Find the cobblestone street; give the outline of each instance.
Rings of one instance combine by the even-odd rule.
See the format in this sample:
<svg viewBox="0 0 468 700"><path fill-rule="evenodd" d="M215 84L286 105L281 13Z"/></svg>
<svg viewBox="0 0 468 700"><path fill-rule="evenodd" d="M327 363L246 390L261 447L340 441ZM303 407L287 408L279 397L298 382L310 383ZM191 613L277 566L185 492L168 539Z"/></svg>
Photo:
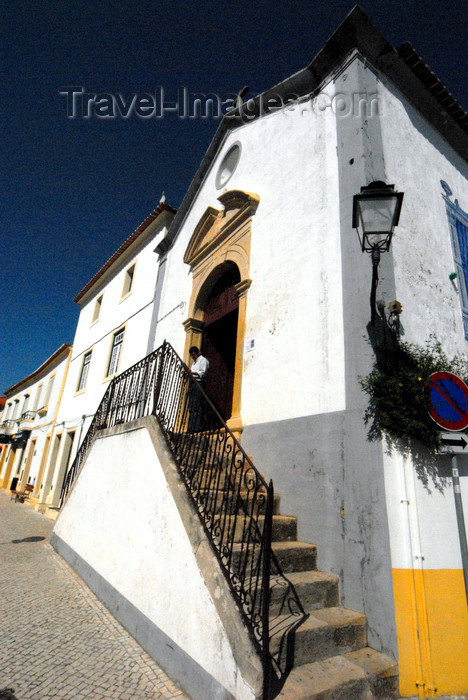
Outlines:
<svg viewBox="0 0 468 700"><path fill-rule="evenodd" d="M24 504L10 501L10 496L2 491L0 495L0 618L0 700L80 700L84 698L134 700L186 697L148 655L113 617L69 566L53 549L48 541L54 523Z"/></svg>

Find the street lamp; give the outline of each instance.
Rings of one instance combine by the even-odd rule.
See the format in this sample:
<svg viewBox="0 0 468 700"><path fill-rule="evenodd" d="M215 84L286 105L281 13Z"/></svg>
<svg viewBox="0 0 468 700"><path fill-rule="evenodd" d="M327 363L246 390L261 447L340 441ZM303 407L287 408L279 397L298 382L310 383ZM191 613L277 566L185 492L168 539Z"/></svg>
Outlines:
<svg viewBox="0 0 468 700"><path fill-rule="evenodd" d="M361 188L361 193L353 196L353 227L357 229L362 251L371 253L373 271L370 301L371 311L371 322L375 323L375 301L378 278L378 268L381 252L389 250L394 229L398 225L404 193L394 191L394 185L388 185L381 181L375 181Z"/></svg>

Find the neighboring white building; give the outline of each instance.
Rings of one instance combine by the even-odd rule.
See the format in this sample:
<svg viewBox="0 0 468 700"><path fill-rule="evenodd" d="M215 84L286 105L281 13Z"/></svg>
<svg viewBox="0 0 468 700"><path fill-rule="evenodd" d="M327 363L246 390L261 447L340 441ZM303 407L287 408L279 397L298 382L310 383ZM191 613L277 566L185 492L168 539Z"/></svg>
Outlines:
<svg viewBox="0 0 468 700"><path fill-rule="evenodd" d="M152 324L145 316L143 342L133 349L132 362L143 356L142 347L148 338L156 349L166 338L187 363L189 346L198 345L212 364L207 388L260 471L273 480L285 514L298 516L299 540L318 545L319 568L340 575L342 605L367 615L369 645L398 659L402 696L468 693L468 670L459 660L468 657L468 616L452 486L430 493L420 481L410 458L386 452L385 444L368 442L363 417L368 402L358 380L370 372L375 358L371 343L377 332L370 324L371 260L361 249L352 224L353 197L369 184L381 180L404 193L403 211L390 251L382 255L377 296L380 309L396 299L404 305L401 320L405 340L422 344L434 332L449 355L467 352L468 282L468 117L410 46L392 47L356 7L309 66L224 118L168 232L157 241L160 277ZM74 347L70 386L79 396L68 395L63 408L68 420L91 411L77 389L87 353L92 352L88 381L96 407L109 366L113 341L124 326L112 313L107 321L97 363L91 325L103 285L87 290ZM70 562L78 551L88 581L105 579L126 601L140 601L137 581L132 588L117 554L124 540L122 532L113 550L96 549L91 528L81 521L82 536L76 535L80 512L71 506L57 532ZM109 480L114 458L123 462L122 445L130 452L132 436L107 435L117 447L104 466ZM191 639L182 651L198 664L195 625L184 630ZM148 247L137 261L154 271L157 263ZM101 440L93 455L92 468L99 471L105 444ZM115 295L121 291L130 261L121 266ZM162 615L165 644L173 639L167 616ZM461 478L461 496L468 509L468 484ZM76 503L86 503L86 493L77 489ZM120 504L125 513L124 486L120 483ZM154 632L158 636L158 613L153 611ZM436 467L446 476L446 457ZM138 614L148 615L145 605L139 602ZM131 364L127 361L111 369L117 372ZM388 321L378 313L380 331ZM132 518L138 519L138 507L133 504ZM456 269L458 285L449 276Z"/></svg>
<svg viewBox="0 0 468 700"><path fill-rule="evenodd" d="M176 211L162 200L158 206L119 248L78 294L74 300L81 308L75 336L70 368L47 466L44 488L47 495L45 506L55 508L59 502L64 475L76 452L109 383L115 376L145 356L153 343L154 310L163 276L159 271L154 248L163 239Z"/></svg>
<svg viewBox="0 0 468 700"><path fill-rule="evenodd" d="M44 497L44 472L49 450L51 438L56 422L66 380L73 346L64 344L35 371L5 391L7 398L3 421L0 426L1 439L4 446L0 463L0 486L7 490L14 489L23 490L27 483L34 487L30 502L38 508Z"/></svg>

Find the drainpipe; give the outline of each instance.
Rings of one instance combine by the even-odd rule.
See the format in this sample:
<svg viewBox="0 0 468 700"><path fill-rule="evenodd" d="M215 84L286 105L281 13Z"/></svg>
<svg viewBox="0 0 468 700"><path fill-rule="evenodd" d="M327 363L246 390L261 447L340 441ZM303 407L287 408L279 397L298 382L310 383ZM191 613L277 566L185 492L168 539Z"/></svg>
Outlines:
<svg viewBox="0 0 468 700"><path fill-rule="evenodd" d="M418 622L416 596L416 588L414 572L414 559L411 535L409 508L409 501L407 492L405 470L405 463L406 459L404 455L399 455L401 500L400 501L403 511L403 515L402 519L405 533L405 545L407 563L406 567L410 581L411 613L412 620L411 629L413 641L413 645L417 669L417 677L415 680L415 684L418 690L418 696L424 699L424 689L422 663L422 659L418 627Z"/></svg>
<svg viewBox="0 0 468 700"><path fill-rule="evenodd" d="M403 520L405 533L408 573L410 577L410 587L413 643L417 668L417 676L415 683L418 693L418 697L423 698L434 695L435 691L434 685L426 599L426 594L424 582L424 555L422 551L416 494L414 469L411 459L401 455L400 460L401 504L404 508Z"/></svg>

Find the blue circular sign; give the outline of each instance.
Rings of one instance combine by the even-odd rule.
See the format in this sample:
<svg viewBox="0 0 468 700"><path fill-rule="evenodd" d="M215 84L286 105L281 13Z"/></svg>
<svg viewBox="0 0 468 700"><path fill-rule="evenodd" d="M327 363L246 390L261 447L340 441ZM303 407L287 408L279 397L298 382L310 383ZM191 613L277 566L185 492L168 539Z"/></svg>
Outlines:
<svg viewBox="0 0 468 700"><path fill-rule="evenodd" d="M462 430L468 426L468 388L464 382L457 376L449 372L438 372L431 375L425 394L429 412L432 418L438 425L446 430L453 431L458 431Z"/></svg>

